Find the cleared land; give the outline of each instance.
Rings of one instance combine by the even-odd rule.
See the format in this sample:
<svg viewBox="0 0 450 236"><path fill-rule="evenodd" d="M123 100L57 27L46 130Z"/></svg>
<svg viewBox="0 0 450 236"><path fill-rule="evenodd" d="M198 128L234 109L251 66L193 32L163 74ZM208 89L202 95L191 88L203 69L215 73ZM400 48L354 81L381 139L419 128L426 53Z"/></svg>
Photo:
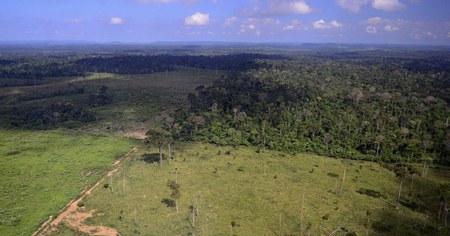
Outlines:
<svg viewBox="0 0 450 236"><path fill-rule="evenodd" d="M2 127L9 127L9 122L3 119L15 108L27 110L44 109L54 103L70 103L87 110L89 95L97 93L102 86L107 86L113 103L102 107L91 108L97 119L91 123L60 128L59 132L0 130L0 189L0 235L29 235L41 225L49 216L57 213L84 188L92 184L110 169L115 160L130 150L137 141L123 137L142 138L150 127L159 125L163 116L185 101L187 93L193 91L197 86L210 84L220 76L216 71L193 69L183 69L179 71L141 75L120 75L99 73L84 77L51 78L43 80L43 85L0 88L0 100L4 104L0 109ZM85 89L83 94L64 94L71 86ZM90 136L89 134L101 135L105 137Z"/></svg>
<svg viewBox="0 0 450 236"><path fill-rule="evenodd" d="M84 207L78 209L78 212L93 212L93 217L86 220L83 224L90 226L104 226L115 229L122 235L303 235L327 235L339 228L336 235L345 235L350 232L359 235L434 235L449 233L444 229L437 230L444 222L436 220L439 206L439 196L437 190L440 184L449 184L449 169L430 169L425 177L415 176L411 192L411 177L405 179L402 194L402 204L399 210L394 209L399 183L392 172L374 163L358 161L349 161L304 154L292 155L269 151L262 153L255 153L254 149L246 148L219 147L202 144L179 143L175 145L175 160L166 160L162 168L156 163L149 164L142 159L142 154L155 154L156 150L149 148L140 148L111 179L106 179L102 184L83 200ZM181 211L177 214L172 202L171 191L167 185L168 180L177 180L179 184L181 196L178 202ZM78 235L82 232L61 225L58 230L49 235ZM194 204L198 210L193 221L192 207ZM95 232L83 232L89 234Z"/></svg>
<svg viewBox="0 0 450 236"><path fill-rule="evenodd" d="M93 183L110 168L114 161L128 151L136 142L130 139L122 138L98 137L78 134L62 134L54 132L48 132L36 131L32 132L20 131L0 131L0 176L2 180L0 184L0 235L29 235L40 226L43 221L47 220L50 215L58 213L64 206L84 188Z"/></svg>

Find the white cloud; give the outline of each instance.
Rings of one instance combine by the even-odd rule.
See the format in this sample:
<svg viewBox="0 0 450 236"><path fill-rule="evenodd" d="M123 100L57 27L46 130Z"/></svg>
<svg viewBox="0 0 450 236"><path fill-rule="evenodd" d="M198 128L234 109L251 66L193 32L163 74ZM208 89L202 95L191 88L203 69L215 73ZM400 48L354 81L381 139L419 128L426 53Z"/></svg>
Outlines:
<svg viewBox="0 0 450 236"><path fill-rule="evenodd" d="M234 17L230 17L226 19L225 18L224 26L228 27L233 25L238 19L237 17L233 16Z"/></svg>
<svg viewBox="0 0 450 236"><path fill-rule="evenodd" d="M383 29L388 32L392 32L400 30L398 29L400 28L390 25L385 25Z"/></svg>
<svg viewBox="0 0 450 236"><path fill-rule="evenodd" d="M381 23L385 20L380 17L372 17L370 18L365 21L365 23L370 24L376 24Z"/></svg>
<svg viewBox="0 0 450 236"><path fill-rule="evenodd" d="M195 14L190 16L186 17L184 23L187 25L195 25L199 26L208 24L210 20L209 18L209 14L199 13L201 12L196 12Z"/></svg>
<svg viewBox="0 0 450 236"><path fill-rule="evenodd" d="M398 0L336 0L337 5L338 5L344 9L354 13L356 13L360 11L362 7L370 3L373 8L378 10L387 11L393 11L400 10L406 7L405 6L405 5Z"/></svg>
<svg viewBox="0 0 450 236"><path fill-rule="evenodd" d="M137 0L137 2L142 3L167 3L175 2L177 0Z"/></svg>
<svg viewBox="0 0 450 236"><path fill-rule="evenodd" d="M281 29L284 30L294 30L295 28L295 26L293 25L286 25L286 26Z"/></svg>
<svg viewBox="0 0 450 236"><path fill-rule="evenodd" d="M330 22L330 26L331 26L335 28L341 28L342 27L342 23L340 23L335 20L334 20Z"/></svg>
<svg viewBox="0 0 450 236"><path fill-rule="evenodd" d="M342 23L340 23L335 20L332 21L328 23L325 21L321 19L312 24L313 28L316 29L325 29L336 28L340 28L342 27Z"/></svg>
<svg viewBox="0 0 450 236"><path fill-rule="evenodd" d="M112 17L109 22L110 24L115 25L120 25L124 23L124 20L122 18L118 17Z"/></svg>
<svg viewBox="0 0 450 236"><path fill-rule="evenodd" d="M336 0L336 3L342 8L354 13L359 12L362 6L367 4L368 2L368 0Z"/></svg>
<svg viewBox="0 0 450 236"><path fill-rule="evenodd" d="M366 31L370 33L377 33L379 29L380 30L383 30L387 32L392 32L400 30L400 28L403 28L409 24L411 24L409 22L403 19L391 19L383 18L376 16L378 17L373 17L367 19L367 20L360 22L363 24L367 26Z"/></svg>
<svg viewBox="0 0 450 236"><path fill-rule="evenodd" d="M312 12L312 10L310 6L304 1L306 0L268 0L268 12L264 15L281 15L302 14L306 14Z"/></svg>
<svg viewBox="0 0 450 236"><path fill-rule="evenodd" d="M252 24L248 25L248 28L251 30L255 30L256 28L256 26Z"/></svg>
<svg viewBox="0 0 450 236"><path fill-rule="evenodd" d="M194 3L200 0L137 0L137 2L142 3L165 3L180 2L189 4Z"/></svg>
<svg viewBox="0 0 450 236"><path fill-rule="evenodd" d="M371 25L370 25L366 27L366 31L367 33L376 34L377 32L377 28Z"/></svg>
<svg viewBox="0 0 450 236"><path fill-rule="evenodd" d="M406 6L399 1L401 0L373 0L371 6L372 4L372 7L379 10L388 11L394 11L403 9Z"/></svg>

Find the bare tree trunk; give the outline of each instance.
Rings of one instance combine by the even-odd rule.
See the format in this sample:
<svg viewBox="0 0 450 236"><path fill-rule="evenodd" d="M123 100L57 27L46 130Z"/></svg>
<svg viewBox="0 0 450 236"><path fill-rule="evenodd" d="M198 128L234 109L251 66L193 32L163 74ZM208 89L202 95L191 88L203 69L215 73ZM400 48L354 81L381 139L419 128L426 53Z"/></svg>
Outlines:
<svg viewBox="0 0 450 236"><path fill-rule="evenodd" d="M267 162L264 162L264 176L268 175L267 174Z"/></svg>
<svg viewBox="0 0 450 236"><path fill-rule="evenodd" d="M424 164L422 170L422 177L425 177L426 175L427 169L428 167L427 162L424 162Z"/></svg>
<svg viewBox="0 0 450 236"><path fill-rule="evenodd" d="M160 145L158 146L159 152L160 166L164 165L163 164L162 150L161 146L163 145Z"/></svg>
<svg viewBox="0 0 450 236"><path fill-rule="evenodd" d="M425 230L427 221L429 216L427 214L425 217L423 228L423 230Z"/></svg>
<svg viewBox="0 0 450 236"><path fill-rule="evenodd" d="M399 209L400 207L400 202L402 187L403 181L403 177L401 177L400 183L399 190L397 198L396 209Z"/></svg>
<svg viewBox="0 0 450 236"><path fill-rule="evenodd" d="M195 209L196 211L195 212L197 216L199 215L199 211L198 202L200 196L197 192L196 194L195 203Z"/></svg>
<svg viewBox="0 0 450 236"><path fill-rule="evenodd" d="M125 189L124 191L125 187L125 170L123 173L122 188L122 196L124 196L124 195Z"/></svg>
<svg viewBox="0 0 450 236"><path fill-rule="evenodd" d="M192 226L195 227L195 206L193 203L192 210Z"/></svg>
<svg viewBox="0 0 450 236"><path fill-rule="evenodd" d="M438 220L440 220L441 216L441 212L443 212L443 208L442 210L444 204L442 200L440 202L440 206L438 214Z"/></svg>
<svg viewBox="0 0 450 236"><path fill-rule="evenodd" d="M300 217L300 224L301 232L301 236L303 236L303 230L304 232L303 225L303 215L304 209L305 193L305 188L303 189L302 198L301 210Z"/></svg>
<svg viewBox="0 0 450 236"><path fill-rule="evenodd" d="M380 146L380 143L377 143L376 157L377 156L378 158Z"/></svg>
<svg viewBox="0 0 450 236"><path fill-rule="evenodd" d="M411 177L410 193L410 197L409 201L411 204L412 200L413 189L414 179L414 174L412 174Z"/></svg>
<svg viewBox="0 0 450 236"><path fill-rule="evenodd" d="M345 165L343 176L340 187L339 193L341 193L343 188L343 185L345 181L346 175L346 171L347 167Z"/></svg>
<svg viewBox="0 0 450 236"><path fill-rule="evenodd" d="M366 236L370 235L369 234L370 220L370 215L368 215L367 218L367 223L366 232Z"/></svg>
<svg viewBox="0 0 450 236"><path fill-rule="evenodd" d="M279 221L279 235L282 236L282 214L280 214Z"/></svg>
<svg viewBox="0 0 450 236"><path fill-rule="evenodd" d="M169 164L171 164L171 158L172 160L171 155L171 145L169 141L168 144L168 154Z"/></svg>
<svg viewBox="0 0 450 236"><path fill-rule="evenodd" d="M110 181L110 187L112 194L114 192L112 178L111 174L109 177Z"/></svg>
<svg viewBox="0 0 450 236"><path fill-rule="evenodd" d="M447 218L449 209L447 207L447 203L445 206L445 210L444 223L445 227L447 227Z"/></svg>

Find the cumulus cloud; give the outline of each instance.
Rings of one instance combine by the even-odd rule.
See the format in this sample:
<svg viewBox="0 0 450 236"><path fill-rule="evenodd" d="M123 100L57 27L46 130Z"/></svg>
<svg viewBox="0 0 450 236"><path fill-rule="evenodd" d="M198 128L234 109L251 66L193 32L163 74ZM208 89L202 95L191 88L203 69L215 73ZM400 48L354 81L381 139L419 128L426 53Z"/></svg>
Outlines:
<svg viewBox="0 0 450 236"><path fill-rule="evenodd" d="M200 0L137 0L137 2L142 3L165 3L180 2L189 4L194 3Z"/></svg>
<svg viewBox="0 0 450 236"><path fill-rule="evenodd" d="M282 29L283 30L293 30L297 28L301 28L302 27L301 24L300 20L296 19L293 19L290 24L285 25Z"/></svg>
<svg viewBox="0 0 450 236"><path fill-rule="evenodd" d="M331 21L332 22L327 22L321 19L312 24L314 30L315 29L325 29L336 28L340 28L342 27L342 23L340 23L335 20Z"/></svg>
<svg viewBox="0 0 450 236"><path fill-rule="evenodd" d="M366 20L365 23L370 24L376 24L384 22L385 20L380 17L376 16L378 17L372 17Z"/></svg>
<svg viewBox="0 0 450 236"><path fill-rule="evenodd" d="M225 18L224 25L224 26L228 27L233 25L238 19L237 17L233 16L231 17L230 17L226 19Z"/></svg>
<svg viewBox="0 0 450 236"><path fill-rule="evenodd" d="M383 29L388 32L392 32L400 30L398 29L400 28L390 25L385 25Z"/></svg>
<svg viewBox="0 0 450 236"><path fill-rule="evenodd" d="M362 7L370 3L373 8L376 9L386 11L394 11L403 9L406 6L399 1L401 0L336 0L337 5L338 5L344 9L349 11L355 13L359 12Z"/></svg>
<svg viewBox="0 0 450 236"><path fill-rule="evenodd" d="M371 25L370 25L366 27L366 31L367 33L376 34L377 32L377 28Z"/></svg>
<svg viewBox="0 0 450 236"><path fill-rule="evenodd" d="M124 23L124 20L122 18L118 17L112 17L109 22L110 24L115 25L120 25Z"/></svg>
<svg viewBox="0 0 450 236"><path fill-rule="evenodd" d="M359 12L362 6L368 4L368 0L336 0L336 3L342 8L354 13Z"/></svg>
<svg viewBox="0 0 450 236"><path fill-rule="evenodd" d="M394 11L402 9L406 6L399 1L401 0L373 0L371 6L372 4L372 7L379 10L388 11Z"/></svg>
<svg viewBox="0 0 450 236"><path fill-rule="evenodd" d="M199 26L208 24L210 20L209 18L209 14L199 13L201 12L196 12L196 13L192 15L185 18L185 22L184 20L185 25L195 25Z"/></svg>
<svg viewBox="0 0 450 236"><path fill-rule="evenodd" d="M176 1L174 0L137 0L138 2L143 3L168 3Z"/></svg>
<svg viewBox="0 0 450 236"><path fill-rule="evenodd" d="M248 33L259 36L266 33L270 33L280 29L281 22L280 20L268 17L264 18L255 18L251 17L253 18L248 18L242 21L240 25L240 29L239 34Z"/></svg>
<svg viewBox="0 0 450 236"><path fill-rule="evenodd" d="M312 12L312 8L304 1L306 0L268 0L267 4L268 10L265 14L266 15L276 15L280 16L284 15L301 14L306 14Z"/></svg>
<svg viewBox="0 0 450 236"><path fill-rule="evenodd" d="M295 26L293 25L287 25L283 27L282 30L294 30L295 28Z"/></svg>
<svg viewBox="0 0 450 236"><path fill-rule="evenodd" d="M383 30L387 32L394 32L400 30L400 27L402 27L408 24L408 22L402 19L390 19L382 18L377 16L375 17L371 17L364 21L361 22L366 25L367 25L366 32L373 33L374 33L375 30L375 34L379 30ZM367 30L368 27L370 27L370 30Z"/></svg>

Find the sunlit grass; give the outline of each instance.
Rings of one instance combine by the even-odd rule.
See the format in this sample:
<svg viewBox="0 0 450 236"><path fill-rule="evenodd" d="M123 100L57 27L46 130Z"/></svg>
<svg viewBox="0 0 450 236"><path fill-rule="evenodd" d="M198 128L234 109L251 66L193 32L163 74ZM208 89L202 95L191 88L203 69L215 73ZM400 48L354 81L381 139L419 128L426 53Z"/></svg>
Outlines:
<svg viewBox="0 0 450 236"><path fill-rule="evenodd" d="M41 225L49 216L58 212L85 187L93 183L112 166L115 160L128 151L136 142L130 139L101 137L73 134L62 134L54 132L0 131L0 235L29 235Z"/></svg>
<svg viewBox="0 0 450 236"><path fill-rule="evenodd" d="M415 212L404 206L399 210L395 210L395 202L398 189L398 181L391 172L377 164L358 161L347 161L304 154L292 155L269 151L257 153L251 148L219 147L201 144L175 144L176 160L171 163L167 160L162 168L155 164L147 164L140 159L143 153L156 153L151 149L140 149L111 180L106 180L101 186L112 183L112 188L98 188L84 202L88 209L96 209L96 216L87 223L95 225L103 225L115 228L123 235L184 235L191 233L198 235L299 235L315 235L328 234L339 227L343 227L343 232L376 235L380 234L417 235L437 233L431 229L422 230L427 212L423 210ZM168 180L176 180L176 171L181 189L180 213L165 205L162 200L170 197L170 190L166 185ZM415 194L431 195L436 184L431 175L429 180L416 176ZM199 213L193 224L191 207L196 201L197 193ZM374 197L359 193L362 188L379 192L382 197ZM403 200L407 202L409 188L404 187ZM428 219L428 225L436 226L433 217ZM343 174L346 167L346 179L342 185ZM413 199L421 204L435 204L423 202Z"/></svg>

